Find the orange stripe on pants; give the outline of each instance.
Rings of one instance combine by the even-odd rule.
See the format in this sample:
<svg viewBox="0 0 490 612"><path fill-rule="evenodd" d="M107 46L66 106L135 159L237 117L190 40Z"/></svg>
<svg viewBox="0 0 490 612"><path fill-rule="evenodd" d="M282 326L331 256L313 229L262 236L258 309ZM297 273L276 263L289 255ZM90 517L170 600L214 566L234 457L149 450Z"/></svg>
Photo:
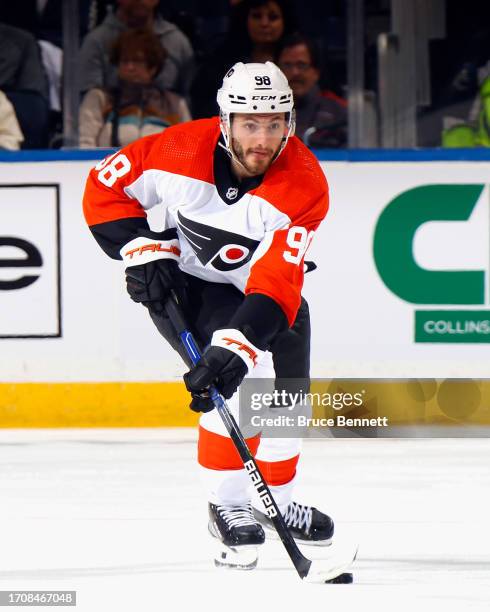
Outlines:
<svg viewBox="0 0 490 612"><path fill-rule="evenodd" d="M232 441L229 437L220 435L209 431L201 426L199 427L198 450L198 462L203 467L215 470L237 470L243 468L243 463ZM260 434L246 440L247 446L254 457L260 441Z"/></svg>
<svg viewBox="0 0 490 612"><path fill-rule="evenodd" d="M272 462L260 460L256 460L259 469L268 485L273 486L283 485L291 481L294 477L296 473L296 469L299 458L299 454L294 457L280 461Z"/></svg>

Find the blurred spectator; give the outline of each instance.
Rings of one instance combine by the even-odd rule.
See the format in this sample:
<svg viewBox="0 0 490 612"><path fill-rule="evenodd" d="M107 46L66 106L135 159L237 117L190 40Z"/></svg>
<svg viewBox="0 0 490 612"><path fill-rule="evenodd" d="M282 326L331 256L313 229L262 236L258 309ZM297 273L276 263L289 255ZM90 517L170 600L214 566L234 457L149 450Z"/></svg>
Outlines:
<svg viewBox="0 0 490 612"><path fill-rule="evenodd" d="M62 26L63 16L63 5L62 0L22 0L22 2L6 2L0 3L0 21L16 27L29 31L37 40L41 50L41 57L44 70L47 77L49 90L49 114L48 145L52 147L57 138L62 141L61 87L63 56L63 30ZM88 29L89 13L93 0L77 0L78 15L79 33L80 38L85 35Z"/></svg>
<svg viewBox="0 0 490 612"><path fill-rule="evenodd" d="M0 23L0 89L4 91L13 105L25 139L24 148L42 148L47 145L49 116L48 105L48 85L42 64L39 46L31 34L23 30Z"/></svg>
<svg viewBox="0 0 490 612"><path fill-rule="evenodd" d="M50 109L57 112L61 112L61 85L63 58L63 53L60 48L48 41L40 39L39 44L41 52L42 63L48 80L49 102Z"/></svg>
<svg viewBox="0 0 490 612"><path fill-rule="evenodd" d="M109 50L112 42L124 31L131 28L146 28L152 30L158 37L161 44L168 51L168 58L163 68L155 77L155 82L163 89L173 89L184 95L187 94L192 76L193 62L193 51L188 39L175 25L163 19L154 12L159 0L117 0L118 7L115 13L109 13L101 24L89 33L85 38L82 44L79 57L80 67L80 87L83 92L93 88L114 87L117 82L117 71L111 64L109 58Z"/></svg>
<svg viewBox="0 0 490 612"><path fill-rule="evenodd" d="M254 62L277 61L278 52L285 37L296 31L296 22L289 0L243 0L232 7L230 28L228 36L224 43L204 58L193 83L191 91L192 111L194 117L209 117L217 114L216 91L221 85L222 76L235 62Z"/></svg>
<svg viewBox="0 0 490 612"><path fill-rule="evenodd" d="M160 43L158 37L148 30L139 29L124 31L116 40L110 55L111 62L117 68L118 82L117 87L109 89L95 88L88 91L83 100L80 109L79 124L80 144L81 148L94 147L115 147L124 146L140 137L159 132L171 125L191 119L187 104L181 96L167 90L162 90L154 81L155 75L159 73L166 59L167 53Z"/></svg>
<svg viewBox="0 0 490 612"><path fill-rule="evenodd" d="M347 132L347 113L345 101L329 91L322 91L319 86L320 74L319 54L313 41L302 35L296 33L285 40L278 58L278 65L287 77L294 95L296 114L296 135L304 140L306 135L307 145L334 148L346 146Z"/></svg>
<svg viewBox="0 0 490 612"><path fill-rule="evenodd" d="M294 31L296 24L293 20L290 3L285 0L244 0L235 6L235 14L232 20L230 32L231 39L235 48L235 52L240 54L244 61L257 62L276 61L279 48L283 38Z"/></svg>
<svg viewBox="0 0 490 612"><path fill-rule="evenodd" d="M21 144L24 139L13 107L8 99L2 91L0 91L0 149L13 150L19 150Z"/></svg>
<svg viewBox="0 0 490 612"><path fill-rule="evenodd" d="M469 121L473 124L478 124L480 130L485 130L486 134L485 139L488 147L490 126L488 123L490 108L489 98L490 90L490 60L485 64L478 68L477 74L478 82L478 88L476 97L473 100L468 115Z"/></svg>
<svg viewBox="0 0 490 612"><path fill-rule="evenodd" d="M490 8L488 3L472 3L470 11L468 5L462 2L445 2L445 37L429 40L430 62L430 80L431 90L430 105L418 109L417 124L417 146L437 147L441 145L441 132L443 146L467 147L477 145L477 128L480 98L479 91L485 77L484 71L488 58L488 42L490 38Z"/></svg>
<svg viewBox="0 0 490 612"><path fill-rule="evenodd" d="M23 30L0 23L0 89L11 91L34 91L47 100L48 96L48 86L41 62L40 51L36 41L31 34Z"/></svg>
<svg viewBox="0 0 490 612"><path fill-rule="evenodd" d="M0 7L0 22L29 31L37 40L45 40L62 49L62 0L23 0L19 2L1 2ZM80 36L84 36L88 29L89 12L93 0L78 0L78 8L79 32Z"/></svg>
<svg viewBox="0 0 490 612"><path fill-rule="evenodd" d="M478 96L474 100L469 113L468 122L464 122L459 118L446 115L443 119L443 128L441 140L442 146L448 148L471 147L490 147L490 73L489 75L490 62L479 69L479 76L482 81L480 85Z"/></svg>

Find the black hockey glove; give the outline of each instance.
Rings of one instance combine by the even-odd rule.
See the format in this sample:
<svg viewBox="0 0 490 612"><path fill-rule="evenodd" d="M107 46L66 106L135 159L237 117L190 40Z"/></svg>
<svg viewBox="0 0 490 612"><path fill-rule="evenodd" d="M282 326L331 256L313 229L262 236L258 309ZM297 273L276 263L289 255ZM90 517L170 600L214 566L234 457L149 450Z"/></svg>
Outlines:
<svg viewBox="0 0 490 612"><path fill-rule="evenodd" d="M209 385L215 385L218 390L226 399L230 399L238 388L248 371L258 363L264 352L253 345L238 329L227 329L214 332L211 344L204 352L200 360L184 377L186 387L193 397L189 408L196 412L209 412L215 407L209 396Z"/></svg>
<svg viewBox="0 0 490 612"><path fill-rule="evenodd" d="M178 263L180 252L176 229L172 228L161 232L153 232L149 230L140 230L139 236L124 246L120 252L126 265L126 280L127 290L132 300L151 308L155 312L163 311L165 301L171 290L175 291L181 305L185 307L187 282L185 276L179 268Z"/></svg>

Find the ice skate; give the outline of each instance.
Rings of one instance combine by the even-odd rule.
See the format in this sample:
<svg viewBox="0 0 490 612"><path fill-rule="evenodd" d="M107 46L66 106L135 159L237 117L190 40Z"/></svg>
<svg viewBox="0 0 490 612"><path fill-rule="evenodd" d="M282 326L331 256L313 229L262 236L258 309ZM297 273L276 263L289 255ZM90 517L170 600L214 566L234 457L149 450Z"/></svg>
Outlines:
<svg viewBox="0 0 490 612"><path fill-rule="evenodd" d="M293 501L288 506L283 516L288 527L291 533L297 542L303 544L326 546L331 544L334 531L334 524L331 518L314 507L303 505ZM277 538L277 534L271 521L268 516L258 509L254 508L254 515L264 528L268 537Z"/></svg>
<svg viewBox="0 0 490 612"><path fill-rule="evenodd" d="M209 503L209 532L218 542L214 560L216 567L247 570L255 568L258 560L257 547L265 542L265 534L261 525L254 517L251 505L247 504L238 506L218 505Z"/></svg>

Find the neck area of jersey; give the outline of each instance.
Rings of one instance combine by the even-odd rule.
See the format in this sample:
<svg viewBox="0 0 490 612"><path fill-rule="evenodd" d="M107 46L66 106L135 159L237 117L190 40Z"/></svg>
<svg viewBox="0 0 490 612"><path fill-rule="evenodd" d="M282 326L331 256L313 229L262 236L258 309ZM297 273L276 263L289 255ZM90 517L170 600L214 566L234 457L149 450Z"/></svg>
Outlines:
<svg viewBox="0 0 490 612"><path fill-rule="evenodd" d="M216 187L222 201L229 205L231 205L238 201L248 192L258 187L262 182L264 175L260 175L249 177L239 178L233 170L232 161L224 143L223 137L221 136L215 149L213 164L214 179Z"/></svg>

